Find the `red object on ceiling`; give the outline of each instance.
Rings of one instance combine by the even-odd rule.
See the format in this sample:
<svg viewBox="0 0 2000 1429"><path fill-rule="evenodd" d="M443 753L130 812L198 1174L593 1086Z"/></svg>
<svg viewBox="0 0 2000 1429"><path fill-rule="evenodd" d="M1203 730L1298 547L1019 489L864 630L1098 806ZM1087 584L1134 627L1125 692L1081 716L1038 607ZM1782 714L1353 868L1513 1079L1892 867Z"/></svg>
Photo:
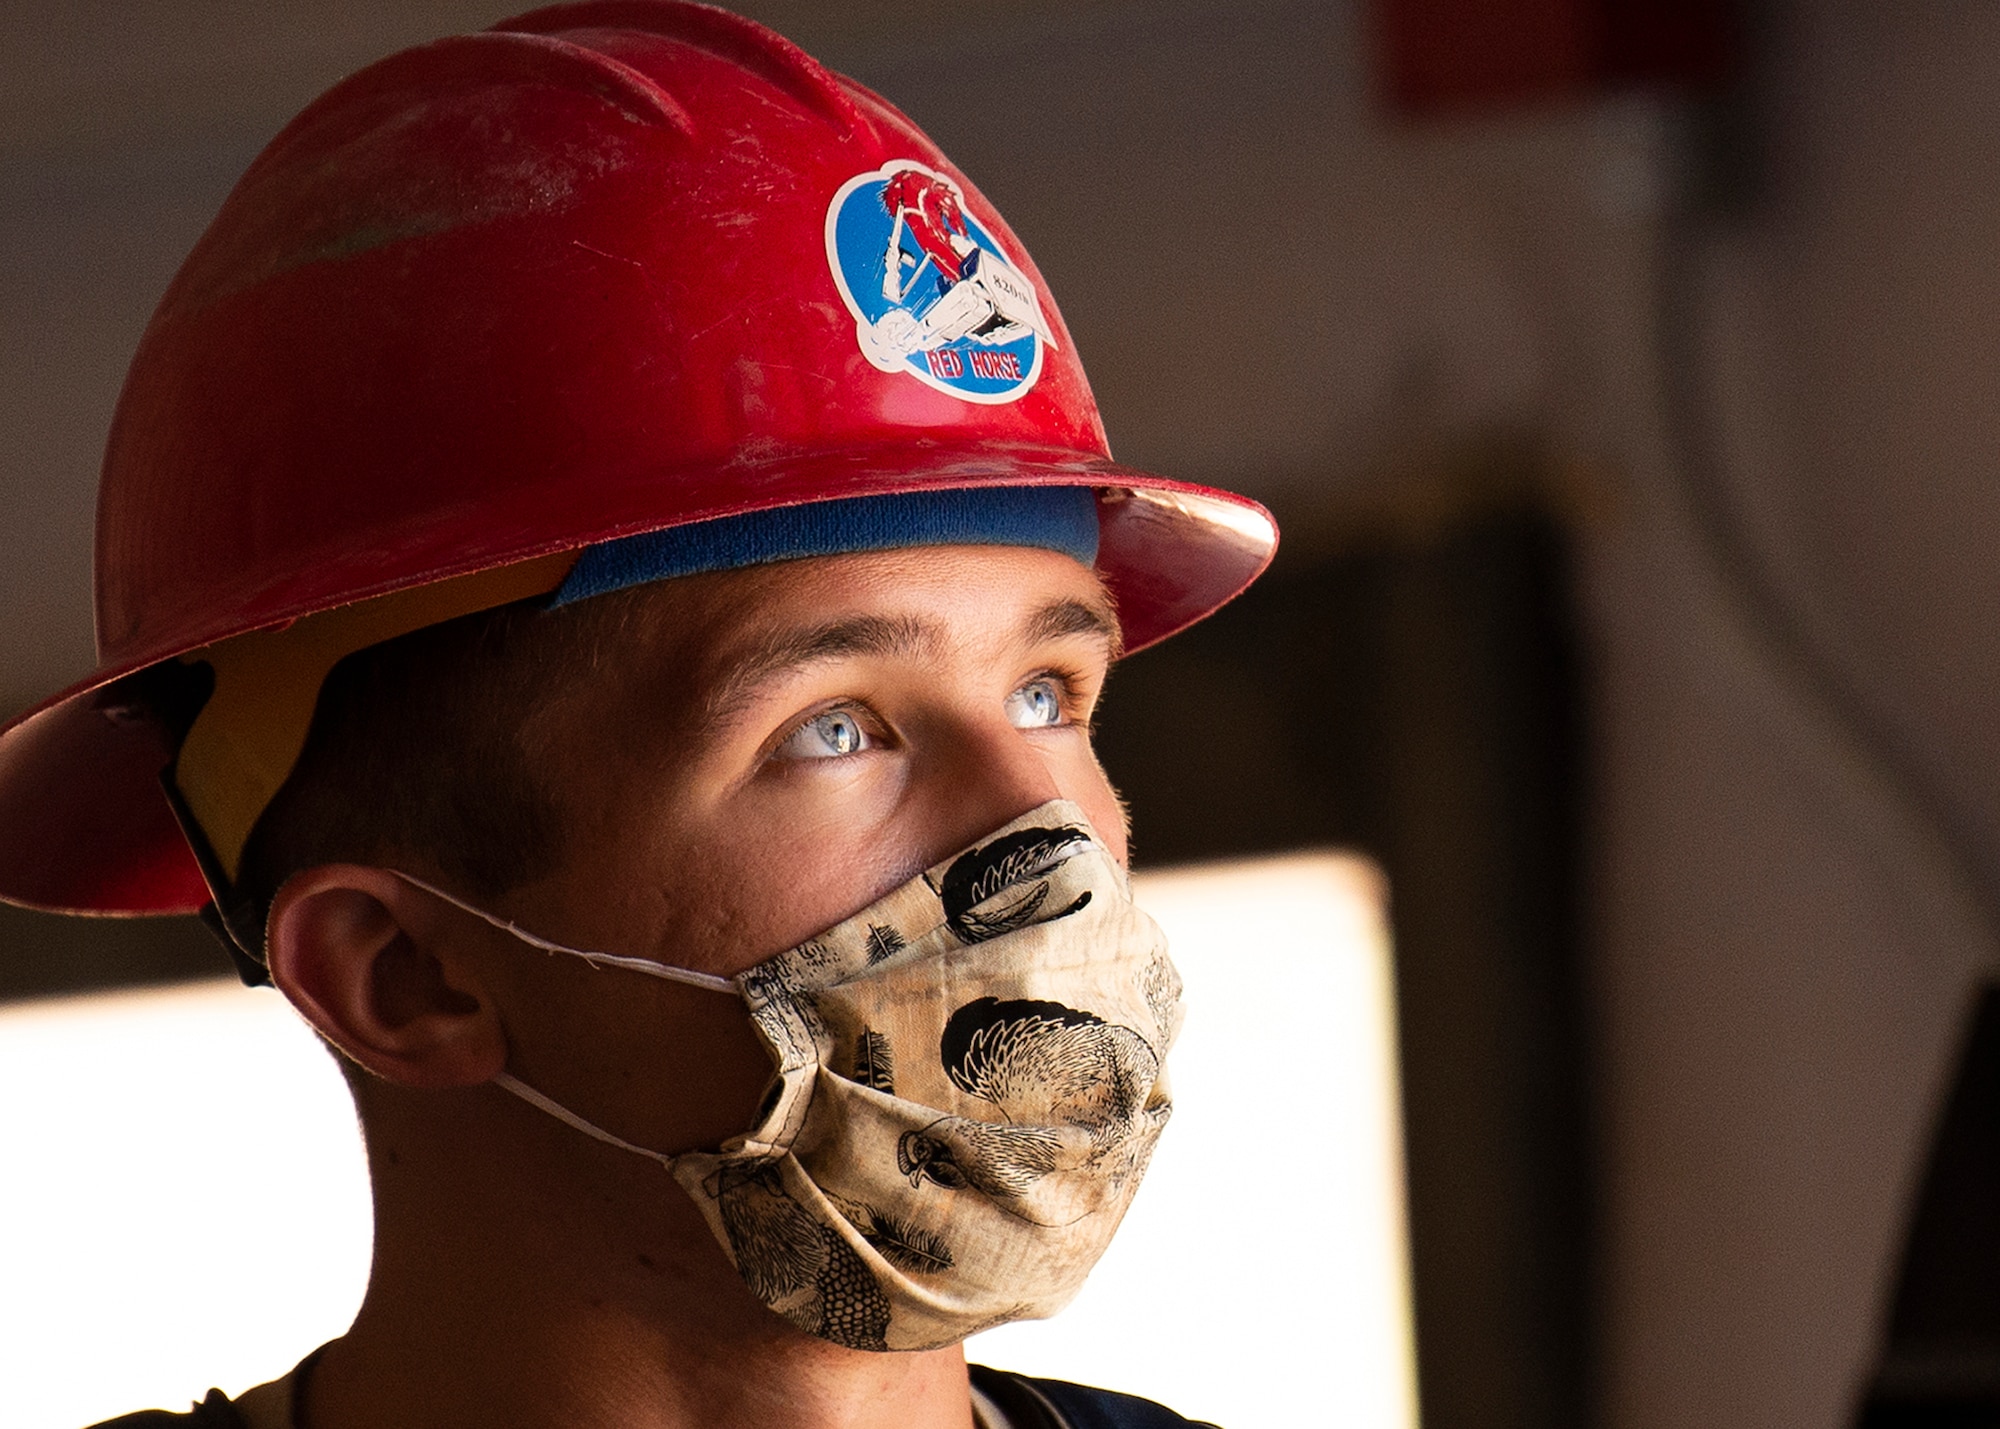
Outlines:
<svg viewBox="0 0 2000 1429"><path fill-rule="evenodd" d="M1735 6L1728 0L1373 0L1371 16L1378 84L1393 109L1415 115L1584 98L1629 86L1704 91L1722 87L1733 77L1740 44Z"/></svg>

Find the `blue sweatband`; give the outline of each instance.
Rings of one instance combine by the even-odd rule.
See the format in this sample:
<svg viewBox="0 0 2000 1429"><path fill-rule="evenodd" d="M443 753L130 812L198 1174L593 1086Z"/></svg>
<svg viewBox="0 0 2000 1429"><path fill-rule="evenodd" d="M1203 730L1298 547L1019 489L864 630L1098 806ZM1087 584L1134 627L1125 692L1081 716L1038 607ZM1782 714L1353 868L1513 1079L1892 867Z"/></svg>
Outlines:
<svg viewBox="0 0 2000 1429"><path fill-rule="evenodd" d="M1085 487L989 487L867 496L781 507L682 525L586 547L548 603L551 608L631 586L668 578L826 555L937 545L1005 545L1047 549L1068 555L1087 566L1094 564L1099 536L1095 492Z"/></svg>

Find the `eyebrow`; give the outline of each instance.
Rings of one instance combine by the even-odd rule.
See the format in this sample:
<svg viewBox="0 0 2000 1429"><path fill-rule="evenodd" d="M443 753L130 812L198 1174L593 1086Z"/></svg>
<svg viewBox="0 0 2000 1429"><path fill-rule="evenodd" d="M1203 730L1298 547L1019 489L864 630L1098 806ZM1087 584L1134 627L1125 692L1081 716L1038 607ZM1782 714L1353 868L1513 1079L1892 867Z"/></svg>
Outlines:
<svg viewBox="0 0 2000 1429"><path fill-rule="evenodd" d="M857 656L927 655L941 644L938 625L917 617L859 616L814 626L778 631L757 642L736 661L705 702L709 723L727 722L747 704L758 687L776 678L820 663ZM1122 652L1121 630L1109 604L1064 597L1039 607L1022 625L1022 640L1028 645L1081 636L1103 641L1112 660Z"/></svg>
<svg viewBox="0 0 2000 1429"><path fill-rule="evenodd" d="M1034 644L1075 636L1087 636L1102 640L1113 660L1123 654L1122 631L1108 603L1095 603L1073 598L1065 598L1051 602L1037 610L1025 625L1024 633L1027 643Z"/></svg>
<svg viewBox="0 0 2000 1429"><path fill-rule="evenodd" d="M706 702L708 717L713 722L725 721L741 710L757 687L776 677L823 662L855 656L885 656L929 653L937 647L937 628L914 617L860 616L819 625L779 631L761 640L737 660Z"/></svg>

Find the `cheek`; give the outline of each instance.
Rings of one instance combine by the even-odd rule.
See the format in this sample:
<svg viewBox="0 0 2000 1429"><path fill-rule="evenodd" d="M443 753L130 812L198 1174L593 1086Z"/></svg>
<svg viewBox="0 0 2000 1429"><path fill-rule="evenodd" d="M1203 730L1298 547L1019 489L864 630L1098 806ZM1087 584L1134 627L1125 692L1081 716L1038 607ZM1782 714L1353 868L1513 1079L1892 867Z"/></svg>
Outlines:
<svg viewBox="0 0 2000 1429"><path fill-rule="evenodd" d="M563 958L536 961L509 954L527 970L507 988L509 1069L526 1083L630 1142L668 1153L713 1146L749 1126L772 1069L770 1053L752 1029L741 1002L733 996L683 986L627 971L594 969Z"/></svg>
<svg viewBox="0 0 2000 1429"><path fill-rule="evenodd" d="M687 869L664 887L668 908L662 955L682 965L731 976L827 929L921 871L921 860L910 864L893 833L864 821L793 817L785 819L743 820L735 830L693 841Z"/></svg>

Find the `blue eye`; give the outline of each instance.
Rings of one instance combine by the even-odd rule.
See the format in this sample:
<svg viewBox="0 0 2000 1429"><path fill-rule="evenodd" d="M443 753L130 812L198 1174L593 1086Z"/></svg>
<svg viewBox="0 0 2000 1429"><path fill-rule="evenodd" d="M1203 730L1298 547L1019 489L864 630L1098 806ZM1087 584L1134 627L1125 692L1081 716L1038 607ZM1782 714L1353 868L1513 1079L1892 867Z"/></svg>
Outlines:
<svg viewBox="0 0 2000 1429"><path fill-rule="evenodd" d="M1053 680L1038 679L1023 686L1008 697L1006 709L1009 720L1015 727L1026 729L1058 726L1063 722L1061 696Z"/></svg>
<svg viewBox="0 0 2000 1429"><path fill-rule="evenodd" d="M776 752L781 756L800 759L824 759L845 757L876 746L855 713L845 710L834 710L815 716L802 725L780 745Z"/></svg>

